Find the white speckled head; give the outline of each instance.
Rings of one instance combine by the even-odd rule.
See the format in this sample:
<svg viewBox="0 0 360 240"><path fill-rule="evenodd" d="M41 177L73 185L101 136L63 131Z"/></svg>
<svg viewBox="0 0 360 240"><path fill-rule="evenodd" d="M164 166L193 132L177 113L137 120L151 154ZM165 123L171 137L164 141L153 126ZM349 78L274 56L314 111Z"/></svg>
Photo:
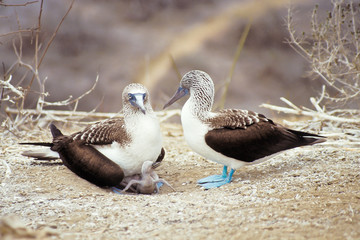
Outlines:
<svg viewBox="0 0 360 240"><path fill-rule="evenodd" d="M171 99L164 105L164 109L165 108L171 105L179 99L185 96L190 92L190 97L188 101L192 108L194 115L200 116L207 112L211 111L214 99L214 85L212 80L210 76L206 73L202 71L198 70L192 70L183 76L180 82L180 86L177 91Z"/></svg>
<svg viewBox="0 0 360 240"><path fill-rule="evenodd" d="M122 94L124 115L132 114L137 113L141 113L145 114L153 112L153 110L150 103L150 99L148 90L141 84L137 83L132 83L125 87Z"/></svg>
<svg viewBox="0 0 360 240"><path fill-rule="evenodd" d="M181 88L189 89L190 93L190 99L193 103L194 107L193 106L194 111L200 113L208 111L211 111L214 99L214 85L212 80L210 76L206 73L202 71L198 70L192 70L184 75L180 83Z"/></svg>
<svg viewBox="0 0 360 240"><path fill-rule="evenodd" d="M207 95L213 96L214 94L214 85L212 80L210 76L205 72L198 70L192 70L185 74L182 78L180 84L181 87L188 89L191 91L195 92L201 90L199 89L204 89Z"/></svg>

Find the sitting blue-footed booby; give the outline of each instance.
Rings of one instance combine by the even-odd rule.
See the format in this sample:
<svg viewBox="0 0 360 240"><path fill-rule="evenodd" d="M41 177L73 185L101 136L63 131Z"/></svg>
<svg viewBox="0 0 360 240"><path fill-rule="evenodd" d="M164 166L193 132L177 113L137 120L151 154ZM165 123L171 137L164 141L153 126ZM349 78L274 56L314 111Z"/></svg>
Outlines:
<svg viewBox="0 0 360 240"><path fill-rule="evenodd" d="M147 161L158 164L164 158L165 152L162 146L162 138L160 130L160 123L150 104L149 94L146 88L140 84L130 84L124 90L122 95L123 105L123 118L114 118L95 123L87 127L82 131L66 136L64 136L52 123L50 127L54 140L50 143L22 143L20 144L49 146L51 149L46 149L24 152L23 155L32 157L41 160L61 159L68 168L79 176L99 186L119 186L124 177L136 175L141 173L143 163Z"/></svg>
<svg viewBox="0 0 360 240"><path fill-rule="evenodd" d="M190 96L182 108L181 117L185 140L194 151L208 159L224 165L223 171L222 175L215 175L199 180L198 184L202 186L206 189L217 187L229 183L235 170L245 165L262 162L272 157L281 151L301 146L316 144L325 141L324 137L309 133L288 129L274 122L263 115L251 111L236 109L226 109L215 112L211 111L214 99L214 85L212 80L207 73L198 70L194 70L185 74L181 80L180 86L175 94L164 107L164 109L185 95L190 94ZM228 167L231 168L228 174Z"/></svg>

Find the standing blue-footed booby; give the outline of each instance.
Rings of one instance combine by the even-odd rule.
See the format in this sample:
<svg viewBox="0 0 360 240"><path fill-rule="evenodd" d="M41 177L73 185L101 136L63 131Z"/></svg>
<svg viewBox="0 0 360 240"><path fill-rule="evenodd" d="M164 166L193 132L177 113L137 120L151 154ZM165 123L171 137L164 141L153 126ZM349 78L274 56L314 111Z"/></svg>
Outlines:
<svg viewBox="0 0 360 240"><path fill-rule="evenodd" d="M316 144L325 141L323 136L292 130L284 127L267 118L263 115L251 111L236 109L226 109L215 112L211 111L214 99L214 84L210 77L207 73L198 70L194 70L185 74L181 80L180 86L175 94L163 108L166 108L185 95L190 94L190 96L182 108L181 117L185 140L194 151L208 159L224 165L223 171L222 175L215 175L199 180L198 184L202 186L206 189L217 187L229 183L235 170L245 165L262 162L270 158L281 151L301 146ZM228 174L228 167L231 168Z"/></svg>
<svg viewBox="0 0 360 240"><path fill-rule="evenodd" d="M63 162L68 168L79 176L99 186L116 186L120 184L124 177L132 176L140 173L144 162L149 161L152 163L161 162L165 153L162 147L162 138L159 121L150 104L149 94L146 88L140 84L130 84L124 90L122 94L123 106L123 118L117 118L109 119L91 125L80 131L65 137L52 123L50 127L54 140L50 143L21 143L24 144L48 146L49 148L42 151L28 151L23 153L23 155L33 157L39 160L43 159L46 160L61 158Z"/></svg>

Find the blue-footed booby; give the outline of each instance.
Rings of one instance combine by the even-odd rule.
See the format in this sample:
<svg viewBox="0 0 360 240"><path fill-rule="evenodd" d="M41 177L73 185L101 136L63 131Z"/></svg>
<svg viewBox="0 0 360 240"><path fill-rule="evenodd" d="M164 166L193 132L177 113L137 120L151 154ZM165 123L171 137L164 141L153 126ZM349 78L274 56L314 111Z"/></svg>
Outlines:
<svg viewBox="0 0 360 240"><path fill-rule="evenodd" d="M122 95L123 105L123 117L108 119L88 126L83 131L77 132L68 136L63 135L52 123L50 127L54 140L50 143L23 143L21 144L49 146L50 148L35 151L33 150L24 152L23 155L32 157L41 160L61 159L66 166L72 171L79 176L98 186L118 186L125 177L129 177L137 174L141 174L143 163L147 161L158 164L164 158L165 152L162 146L162 138L159 121L151 106L148 91L142 84L131 84L124 88Z"/></svg>
<svg viewBox="0 0 360 240"><path fill-rule="evenodd" d="M202 71L194 70L185 74L181 79L180 86L174 96L163 106L166 108L182 97L189 94L190 96L182 108L181 119L185 139L188 144L193 150L207 159L224 165L222 174L207 177L198 181L198 184L202 186L206 189L218 187L231 182L235 170L245 165L253 164L262 162L285 150L306 145L311 145L325 141L324 137L314 134L289 129L278 124L263 115L251 111L236 109L226 109L215 112L211 112L214 99L214 85L212 80L208 74ZM228 166L230 170L228 173Z"/></svg>

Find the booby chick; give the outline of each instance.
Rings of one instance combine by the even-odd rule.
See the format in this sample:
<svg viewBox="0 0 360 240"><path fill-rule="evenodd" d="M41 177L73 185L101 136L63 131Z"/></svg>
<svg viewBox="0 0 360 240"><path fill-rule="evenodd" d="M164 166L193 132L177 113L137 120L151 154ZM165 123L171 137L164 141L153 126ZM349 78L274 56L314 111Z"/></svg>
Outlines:
<svg viewBox="0 0 360 240"><path fill-rule="evenodd" d="M245 165L253 164L262 162L287 149L324 142L324 137L314 134L294 130L286 128L274 122L270 119L261 114L250 111L237 109L226 109L215 112L211 111L214 99L214 85L212 80L208 74L202 71L194 70L185 74L181 80L180 86L175 94L164 107L165 108L169 106L179 99L189 94L191 95L182 108L181 119L185 139L189 146L197 153L210 160L224 165L222 175L216 175L207 177L198 181L198 184L202 186L206 189L218 187L231 182L235 170ZM231 169L228 173L228 167Z"/></svg>
<svg viewBox="0 0 360 240"><path fill-rule="evenodd" d="M141 175L137 175L130 177L125 178L122 182L122 184L126 184L125 188L121 191L121 193L125 193L128 189L131 189L133 193L134 192L145 194L159 193L159 184L160 186L164 184L168 186L174 191L176 190L164 179L160 179L154 170L155 167L156 169L156 164L150 161L145 161L143 164L142 168ZM135 189L132 189L132 185L136 185Z"/></svg>
<svg viewBox="0 0 360 240"><path fill-rule="evenodd" d="M91 125L87 127L82 131L74 133L69 136L64 136L54 125L50 125L51 131L53 135L53 142L49 143L21 143L24 144L48 146L50 149L30 151L24 152L23 155L32 157L41 160L41 159L48 160L61 158L64 164L72 171L79 176L99 186L115 186L120 184L124 177L140 174L144 162L148 161L152 163L157 162L161 162L164 157L165 152L162 146L162 136L160 130L160 123L150 104L149 94L146 88L140 84L130 84L124 89L122 94L123 106L123 117L109 119Z"/></svg>

